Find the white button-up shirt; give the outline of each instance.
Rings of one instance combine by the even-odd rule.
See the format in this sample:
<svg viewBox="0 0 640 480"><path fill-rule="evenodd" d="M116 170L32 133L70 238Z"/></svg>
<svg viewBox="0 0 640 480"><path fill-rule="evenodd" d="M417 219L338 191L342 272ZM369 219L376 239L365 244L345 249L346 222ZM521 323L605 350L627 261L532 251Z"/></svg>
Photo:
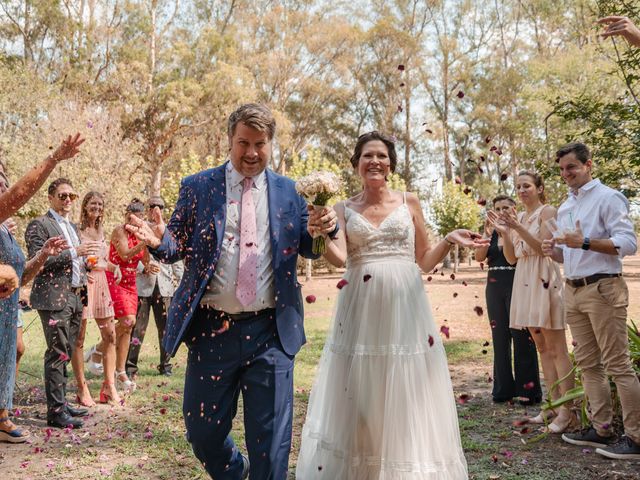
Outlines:
<svg viewBox="0 0 640 480"><path fill-rule="evenodd" d="M71 248L69 250L72 260L72 280L71 285L75 288L82 286L82 275L84 268L84 264L81 257L78 257L75 246L79 246L80 242L75 230L68 219L64 218L52 209L49 210L49 211L58 224L63 233L66 241Z"/></svg>
<svg viewBox="0 0 640 480"><path fill-rule="evenodd" d="M254 302L244 307L236 297L236 292L240 253L240 230L241 204L244 176L237 172L229 161L225 170L227 210L225 228L221 250L214 274L200 303L228 313L251 312L275 307L275 294L274 275L272 265L272 251L270 239L269 207L268 202L268 190L265 171L253 177L252 195L256 211L257 229L257 245L258 249L256 298Z"/></svg>
<svg viewBox="0 0 640 480"><path fill-rule="evenodd" d="M575 222L579 221L584 236L593 239L610 239L618 251L618 255L611 255L578 248L570 248L565 245L561 245L564 258L564 271L566 278L577 279L600 273L622 273L622 258L627 255L633 255L637 249L637 240L632 223L629 217L629 202L621 193L601 183L599 179L593 179L576 191L571 191L567 200L558 208L557 223L560 230L575 228Z"/></svg>

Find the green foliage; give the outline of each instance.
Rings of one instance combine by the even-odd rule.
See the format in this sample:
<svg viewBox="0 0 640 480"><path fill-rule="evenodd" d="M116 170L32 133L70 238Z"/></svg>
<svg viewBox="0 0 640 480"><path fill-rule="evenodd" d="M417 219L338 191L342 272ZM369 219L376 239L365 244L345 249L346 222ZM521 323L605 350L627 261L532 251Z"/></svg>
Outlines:
<svg viewBox="0 0 640 480"><path fill-rule="evenodd" d="M574 124L577 131L575 135L564 137L568 142L580 137L593 148L595 163L595 173L603 182L621 190L629 198L637 196L640 183L640 101L638 97L640 90L640 49L629 48L624 40L619 38L611 41L604 41L601 48L615 58L615 68L606 73L612 84L618 86L615 97L602 92L583 91L569 98L558 98L553 102L554 112L566 124ZM599 16L618 15L628 16L636 22L640 22L640 6L636 1L616 0L601 0L597 2Z"/></svg>
<svg viewBox="0 0 640 480"><path fill-rule="evenodd" d="M443 236L455 229L462 228L473 230L477 230L481 224L481 209L475 200L468 195L464 193L462 186L452 182L448 182L443 185L442 193L431 202L431 207L434 224L439 235Z"/></svg>
<svg viewBox="0 0 640 480"><path fill-rule="evenodd" d="M176 168L172 169L165 175L161 191L161 195L165 202L169 211L173 210L177 201L181 182L183 178L199 172L204 169L211 168L221 165L226 161L222 158L216 160L211 157L207 157L202 159L192 151L189 155L180 159Z"/></svg>

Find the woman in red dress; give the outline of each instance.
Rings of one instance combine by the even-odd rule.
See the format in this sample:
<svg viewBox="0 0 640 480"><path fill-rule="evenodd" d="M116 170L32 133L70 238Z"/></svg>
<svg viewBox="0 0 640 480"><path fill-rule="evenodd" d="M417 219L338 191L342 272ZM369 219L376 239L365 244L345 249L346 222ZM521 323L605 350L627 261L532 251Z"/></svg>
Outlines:
<svg viewBox="0 0 640 480"><path fill-rule="evenodd" d="M112 300L116 322L116 382L118 387L128 393L134 392L136 384L127 377L126 370L126 361L129 348L131 332L135 323L138 303L136 281L137 266L140 261L147 267L149 263L149 253L144 243L140 242L121 225L115 228L112 234L109 252L109 261L120 267L122 278L119 284L115 281L114 275L107 271L107 279ZM133 199L126 209L125 216L125 225L130 222L131 215L143 219L144 205L139 199Z"/></svg>

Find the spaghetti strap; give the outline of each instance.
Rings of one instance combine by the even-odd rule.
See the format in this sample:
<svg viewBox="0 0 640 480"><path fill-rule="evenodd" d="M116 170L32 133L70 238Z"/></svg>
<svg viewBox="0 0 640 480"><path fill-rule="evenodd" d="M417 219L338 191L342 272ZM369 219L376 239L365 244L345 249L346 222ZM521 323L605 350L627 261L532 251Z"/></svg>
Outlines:
<svg viewBox="0 0 640 480"><path fill-rule="evenodd" d="M404 191L403 194L403 204L406 204L406 191Z"/></svg>

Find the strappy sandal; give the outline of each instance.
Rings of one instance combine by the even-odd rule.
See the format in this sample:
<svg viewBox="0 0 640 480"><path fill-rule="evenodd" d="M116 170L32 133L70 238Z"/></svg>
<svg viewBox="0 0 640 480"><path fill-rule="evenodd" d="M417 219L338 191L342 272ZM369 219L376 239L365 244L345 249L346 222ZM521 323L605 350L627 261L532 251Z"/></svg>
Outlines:
<svg viewBox="0 0 640 480"><path fill-rule="evenodd" d="M9 431L0 429L0 441L4 442L13 443L24 443L28 439L30 435L27 431L23 431L17 427L14 429ZM9 417L2 417L0 420L0 424L9 422Z"/></svg>
<svg viewBox="0 0 640 480"><path fill-rule="evenodd" d="M87 365L88 370L95 376L99 376L103 375L104 371L102 363L102 358L103 354L98 350L96 345L93 345L88 351L84 352L84 360ZM98 362L93 361L93 355L99 356L101 360Z"/></svg>
<svg viewBox="0 0 640 480"><path fill-rule="evenodd" d="M536 416L528 419L528 423L535 424L543 424L547 423L558 415L554 410L543 410Z"/></svg>

